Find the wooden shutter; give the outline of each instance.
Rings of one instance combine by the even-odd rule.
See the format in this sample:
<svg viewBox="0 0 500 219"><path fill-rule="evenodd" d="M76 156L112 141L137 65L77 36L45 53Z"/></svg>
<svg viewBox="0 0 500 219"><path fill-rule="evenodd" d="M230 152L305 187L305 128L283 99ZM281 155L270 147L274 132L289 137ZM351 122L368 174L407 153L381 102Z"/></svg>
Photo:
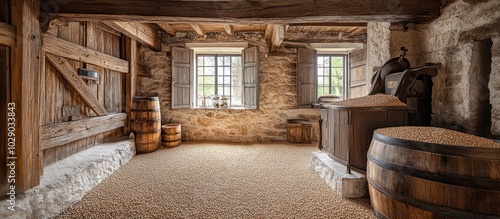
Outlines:
<svg viewBox="0 0 500 219"><path fill-rule="evenodd" d="M192 50L189 49L173 47L172 50L172 90L171 97L172 109L186 108L190 108L191 104L192 93L193 91L191 81L192 73L191 69L192 57Z"/></svg>
<svg viewBox="0 0 500 219"><path fill-rule="evenodd" d="M317 98L316 85L316 50L300 48L298 50L297 72L298 92L298 107L312 107L312 104L316 102Z"/></svg>
<svg viewBox="0 0 500 219"><path fill-rule="evenodd" d="M243 104L245 108L257 109L258 105L259 94L258 90L259 70L259 52L258 47L252 47L243 50Z"/></svg>

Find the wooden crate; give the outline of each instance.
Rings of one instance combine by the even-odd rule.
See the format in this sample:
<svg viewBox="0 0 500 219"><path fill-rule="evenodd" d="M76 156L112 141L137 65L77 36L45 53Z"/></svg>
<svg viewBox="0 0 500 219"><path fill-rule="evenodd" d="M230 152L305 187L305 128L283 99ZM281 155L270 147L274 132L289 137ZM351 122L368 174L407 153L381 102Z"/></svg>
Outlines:
<svg viewBox="0 0 500 219"><path fill-rule="evenodd" d="M308 121L298 121L292 120L287 123L287 139L289 143L311 143L312 139L312 123Z"/></svg>

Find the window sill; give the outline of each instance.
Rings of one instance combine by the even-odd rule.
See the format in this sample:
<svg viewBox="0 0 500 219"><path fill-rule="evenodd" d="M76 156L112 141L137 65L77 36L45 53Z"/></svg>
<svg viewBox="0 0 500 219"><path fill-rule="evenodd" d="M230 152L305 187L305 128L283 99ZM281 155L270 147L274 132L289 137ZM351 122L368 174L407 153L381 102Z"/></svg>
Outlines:
<svg viewBox="0 0 500 219"><path fill-rule="evenodd" d="M193 107L188 109L201 110L217 110L215 111L222 110L253 110L252 108L236 107L222 108L206 107Z"/></svg>

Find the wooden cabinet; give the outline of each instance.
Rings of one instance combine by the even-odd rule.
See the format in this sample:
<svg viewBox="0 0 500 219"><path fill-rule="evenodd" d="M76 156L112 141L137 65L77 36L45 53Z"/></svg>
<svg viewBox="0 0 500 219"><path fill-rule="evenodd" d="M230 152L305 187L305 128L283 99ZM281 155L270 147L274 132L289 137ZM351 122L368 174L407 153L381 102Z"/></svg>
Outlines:
<svg viewBox="0 0 500 219"><path fill-rule="evenodd" d="M322 129L322 142L323 150L333 159L342 164L346 165L349 173L351 167L364 171L366 170L367 156L367 152L375 129L386 127L412 125L408 122L409 114L414 112L407 107L353 107L329 106L330 107L321 109Z"/></svg>

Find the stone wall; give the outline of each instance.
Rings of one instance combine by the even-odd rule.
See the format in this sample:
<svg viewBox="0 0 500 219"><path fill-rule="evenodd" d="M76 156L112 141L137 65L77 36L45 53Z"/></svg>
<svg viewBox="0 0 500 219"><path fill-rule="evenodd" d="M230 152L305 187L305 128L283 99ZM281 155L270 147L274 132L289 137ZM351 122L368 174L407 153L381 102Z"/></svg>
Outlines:
<svg viewBox="0 0 500 219"><path fill-rule="evenodd" d="M297 109L296 67L297 53L297 48L281 48L278 52L269 53L267 44L262 33L236 33L231 37L224 34L209 33L205 39L193 34L178 35L174 37L164 37L163 52L154 52L146 48L141 49L142 62L151 72L152 78L140 77L138 81L138 95L152 96L156 95L160 97L162 118L162 123L181 123L183 132L182 137L186 140L221 141L228 142L258 142L287 141L286 129L287 119L306 118L314 121L313 134L313 140L318 141L319 131L317 123L320 114L319 109ZM171 91L171 46L183 46L187 42L248 42L250 46L258 46L260 50L259 97L259 106L257 110L226 109L222 110L210 109L171 109L170 95Z"/></svg>
<svg viewBox="0 0 500 219"><path fill-rule="evenodd" d="M470 4L463 1L455 1L444 8L440 17L429 24L409 25L396 24L390 27L390 53L391 57L399 56L399 47L404 46L408 49L408 58L413 66L421 66L427 63L441 63L438 76L433 79L433 110L432 125L455 129L485 136L489 135L482 128L489 114L488 97L493 105L492 115L493 121L492 131L496 136L500 135L500 103L497 99L500 92L494 77L499 68L495 62L499 55L493 50L493 60L490 79L482 73L487 70L489 63L483 60L484 54L488 52L488 43L482 43L478 40L495 38L500 30L500 1L491 0L480 3ZM488 79L491 93L488 90Z"/></svg>
<svg viewBox="0 0 500 219"><path fill-rule="evenodd" d="M492 120L491 129L492 134L496 136L500 136L500 37L498 35L492 38L493 43L492 48L492 54L491 75L489 83L490 97L490 102L492 106L492 112L491 116Z"/></svg>
<svg viewBox="0 0 500 219"><path fill-rule="evenodd" d="M377 66L382 66L390 57L390 39L391 33L389 28L391 24L387 22L368 22L367 29L368 33L367 34L367 59L366 70L369 75L368 79L371 80L371 76L373 75L373 68Z"/></svg>

